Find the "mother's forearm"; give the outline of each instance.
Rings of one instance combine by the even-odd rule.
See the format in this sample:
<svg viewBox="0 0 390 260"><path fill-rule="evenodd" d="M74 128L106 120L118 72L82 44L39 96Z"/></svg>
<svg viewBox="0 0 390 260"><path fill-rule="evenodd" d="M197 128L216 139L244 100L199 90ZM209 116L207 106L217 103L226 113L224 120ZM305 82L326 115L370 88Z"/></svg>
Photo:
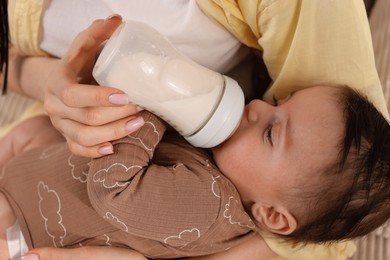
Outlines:
<svg viewBox="0 0 390 260"><path fill-rule="evenodd" d="M59 62L59 59L54 58L50 57L32 56L24 56L20 55L14 47L11 47L9 53L9 61L8 78L7 85L9 90L38 100L43 101L44 95L44 83L47 77L50 73L55 63Z"/></svg>
<svg viewBox="0 0 390 260"><path fill-rule="evenodd" d="M50 260L55 259L59 260L64 259L102 259L145 260L147 259L139 253L133 250L124 248L102 246L102 247L91 246L91 247L86 246L73 249L47 248L40 248L31 250L28 254L33 254L41 260ZM268 260L275 259L277 256L267 245L260 235L253 236L247 241L242 244L228 250L224 252L212 255L199 257L185 258L188 260L234 260L238 259L255 260Z"/></svg>

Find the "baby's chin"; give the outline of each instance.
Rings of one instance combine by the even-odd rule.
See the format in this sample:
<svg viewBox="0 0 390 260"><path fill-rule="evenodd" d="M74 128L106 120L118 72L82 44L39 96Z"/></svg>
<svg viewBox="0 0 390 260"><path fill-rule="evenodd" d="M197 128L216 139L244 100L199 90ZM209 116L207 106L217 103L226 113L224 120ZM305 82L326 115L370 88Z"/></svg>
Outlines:
<svg viewBox="0 0 390 260"><path fill-rule="evenodd" d="M223 143L222 143L210 149L214 160L218 168L220 168L220 160L221 154L223 150L223 147L225 142Z"/></svg>

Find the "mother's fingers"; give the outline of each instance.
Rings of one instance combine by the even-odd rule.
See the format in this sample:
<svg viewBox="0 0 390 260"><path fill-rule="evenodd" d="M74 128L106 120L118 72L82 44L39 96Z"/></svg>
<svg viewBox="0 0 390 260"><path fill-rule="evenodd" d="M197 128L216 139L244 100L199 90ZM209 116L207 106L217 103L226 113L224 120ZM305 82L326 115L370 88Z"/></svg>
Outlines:
<svg viewBox="0 0 390 260"><path fill-rule="evenodd" d="M91 85L76 84L72 84L69 86L61 89L61 88L56 89L57 93L55 94L47 95L44 103L46 111L50 114L60 114L59 111L68 111L64 109L77 108L102 107L109 107L118 108L119 104L121 106L126 105L136 107L128 103L128 96L120 91L110 87L102 87Z"/></svg>
<svg viewBox="0 0 390 260"><path fill-rule="evenodd" d="M63 131L68 138L84 146L92 146L106 141L107 140L115 140L123 137L136 130L143 125L143 121L142 117L131 116L117 121L112 122L106 125L98 126L90 126L81 124L74 121L69 120L65 119L59 121L58 124L59 128Z"/></svg>
<svg viewBox="0 0 390 260"><path fill-rule="evenodd" d="M95 127L81 124L71 120L62 119L57 122L56 128L61 130L64 136L66 137L70 150L75 154L88 157L98 157L110 153L110 144L106 141L119 139L139 129L144 123L142 116L132 116L118 120L105 125Z"/></svg>
<svg viewBox="0 0 390 260"><path fill-rule="evenodd" d="M82 73L81 71L91 67L95 61L90 58L95 58L98 50L101 44L110 37L117 27L121 24L122 20L120 16L112 16L104 20L95 20L87 29L83 31L76 37L64 58L73 68L76 74Z"/></svg>
<svg viewBox="0 0 390 260"><path fill-rule="evenodd" d="M98 158L103 156L106 155L114 153L113 146L110 142L103 143L93 146L88 146L90 147L83 146L71 140L67 140L67 142L69 149L73 154L84 157L91 158Z"/></svg>
<svg viewBox="0 0 390 260"><path fill-rule="evenodd" d="M47 106L46 109L49 113L53 115L51 119L55 122L56 121L62 119L66 119L78 122L78 123L93 126L99 126L131 116L136 114L140 110L135 106L130 104L125 106L115 107L98 107L76 108L68 107L59 105L55 107L56 101L52 104Z"/></svg>
<svg viewBox="0 0 390 260"><path fill-rule="evenodd" d="M135 113L135 108L128 104L127 96L120 90L108 87L102 87L95 85L88 85L92 80L92 70L96 60L96 56L102 43L109 38L122 21L120 16L114 16L105 20L96 20L85 30L79 33L62 59L58 61L47 78L43 87L45 108L53 124L63 135L66 139L70 148L77 154L92 157L98 157L99 145L109 145L109 141L124 137L132 131L131 124L134 128L138 125L127 121L135 122L129 116ZM123 105L125 108L113 110ZM106 152L111 150L102 149Z"/></svg>

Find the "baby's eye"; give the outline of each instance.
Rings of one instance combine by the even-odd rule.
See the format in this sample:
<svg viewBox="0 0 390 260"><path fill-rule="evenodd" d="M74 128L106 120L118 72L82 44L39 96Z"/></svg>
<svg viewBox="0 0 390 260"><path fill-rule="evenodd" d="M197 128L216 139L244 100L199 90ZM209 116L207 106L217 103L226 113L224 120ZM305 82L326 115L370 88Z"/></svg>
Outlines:
<svg viewBox="0 0 390 260"><path fill-rule="evenodd" d="M266 130L266 137L270 145L273 146L272 132L273 126L274 125L270 125Z"/></svg>

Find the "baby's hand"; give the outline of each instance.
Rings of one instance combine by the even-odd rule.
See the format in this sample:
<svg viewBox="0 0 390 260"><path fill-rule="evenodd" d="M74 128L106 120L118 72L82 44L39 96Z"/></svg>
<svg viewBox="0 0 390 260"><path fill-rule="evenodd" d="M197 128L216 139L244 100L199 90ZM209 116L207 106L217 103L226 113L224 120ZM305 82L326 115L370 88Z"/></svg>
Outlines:
<svg viewBox="0 0 390 260"><path fill-rule="evenodd" d="M65 56L56 62L43 87L44 95L44 106L53 124L63 135L66 139L70 149L75 154L95 158L113 152L110 141L121 138L141 127L143 121L135 115L138 111L136 106L128 104L128 96L119 90L109 87L103 87L89 84L93 82L92 71L100 45L107 40L121 23L121 18L117 16L112 16L104 20L96 20L85 30L76 37Z"/></svg>

